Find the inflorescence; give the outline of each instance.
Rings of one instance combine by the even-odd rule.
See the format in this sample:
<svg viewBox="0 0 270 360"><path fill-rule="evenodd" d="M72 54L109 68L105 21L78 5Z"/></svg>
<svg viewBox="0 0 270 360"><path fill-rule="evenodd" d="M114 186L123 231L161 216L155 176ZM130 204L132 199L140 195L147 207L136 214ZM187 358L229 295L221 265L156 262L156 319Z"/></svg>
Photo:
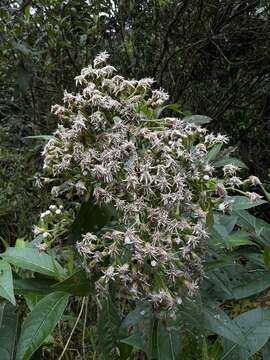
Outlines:
<svg viewBox="0 0 270 360"><path fill-rule="evenodd" d="M169 97L162 89L153 90L154 79L128 80L118 75L115 68L107 64L108 55L105 51L96 57L93 64L83 69L75 79L80 91L76 95L64 92L64 106L55 105L51 108L61 122L44 149L44 169L48 176L54 179L55 185L51 190L54 197L78 198L82 201L91 201L101 206L110 205L117 211L117 226L105 227L96 233L85 233L76 247L85 260L87 270L93 275L98 296L106 293L113 281L119 297L132 300L144 299L149 301L157 308L173 309L176 304L180 304L184 296L193 295L196 291L203 272L202 264L205 254L208 236L208 215L213 207L223 212L230 208L231 202L226 190L240 186L243 182L235 175L238 169L233 165L225 165L222 180L216 178L214 166L208 161L208 154L215 144L227 143L227 137L220 134L216 135L208 133L206 129L182 119L171 117L158 118L157 114ZM257 194L249 193L252 201L258 198ZM252 177L249 182L256 182L258 178Z"/></svg>

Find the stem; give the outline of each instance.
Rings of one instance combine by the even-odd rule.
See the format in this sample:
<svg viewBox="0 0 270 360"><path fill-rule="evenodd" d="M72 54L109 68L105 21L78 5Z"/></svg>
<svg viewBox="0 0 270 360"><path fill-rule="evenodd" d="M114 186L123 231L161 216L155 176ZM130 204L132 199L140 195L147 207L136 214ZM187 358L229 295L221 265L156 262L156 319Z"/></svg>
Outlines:
<svg viewBox="0 0 270 360"><path fill-rule="evenodd" d="M85 359L85 333L87 321L88 309L88 303L89 299L87 296L87 300L85 304L85 310L84 321L83 328L82 339L83 355L83 359Z"/></svg>
<svg viewBox="0 0 270 360"><path fill-rule="evenodd" d="M67 349L73 334L77 326L79 321L82 314L86 299L86 297L83 297L82 303L79 314L73 327L68 339L64 348L59 358L57 359L60 360L63 358L63 357Z"/></svg>

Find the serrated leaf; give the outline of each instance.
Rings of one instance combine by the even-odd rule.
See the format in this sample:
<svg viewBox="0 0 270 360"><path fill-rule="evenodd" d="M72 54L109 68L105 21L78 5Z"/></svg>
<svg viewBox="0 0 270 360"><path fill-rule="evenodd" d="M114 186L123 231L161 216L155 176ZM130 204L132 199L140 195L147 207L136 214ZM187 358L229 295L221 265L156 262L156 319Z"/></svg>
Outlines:
<svg viewBox="0 0 270 360"><path fill-rule="evenodd" d="M176 360L180 358L181 348L181 344L179 331L177 331L173 329L169 329L165 327L163 323L160 321L158 322L157 331L157 350L158 360Z"/></svg>
<svg viewBox="0 0 270 360"><path fill-rule="evenodd" d="M41 346L44 341L54 329L58 322L60 320L68 302L69 294L62 292L56 292L51 294L50 294L45 297L37 303L33 310L28 316L24 322L23 325L17 348L16 360L29 360L36 350Z"/></svg>
<svg viewBox="0 0 270 360"><path fill-rule="evenodd" d="M9 263L20 268L28 270L49 276L55 277L59 274L63 275L65 274L63 269L57 261L51 256L45 253L40 253L37 249L33 248L17 248L9 247L5 252L1 254L2 258Z"/></svg>
<svg viewBox="0 0 270 360"><path fill-rule="evenodd" d="M14 360L15 352L15 346L17 337L18 321L18 316L16 312L16 308L8 303L4 303L3 314L0 330L0 360Z"/></svg>
<svg viewBox="0 0 270 360"><path fill-rule="evenodd" d="M2 260L0 260L0 297L2 297L9 301L14 305L16 304L16 301L14 296L13 281L12 271L10 265L6 261Z"/></svg>

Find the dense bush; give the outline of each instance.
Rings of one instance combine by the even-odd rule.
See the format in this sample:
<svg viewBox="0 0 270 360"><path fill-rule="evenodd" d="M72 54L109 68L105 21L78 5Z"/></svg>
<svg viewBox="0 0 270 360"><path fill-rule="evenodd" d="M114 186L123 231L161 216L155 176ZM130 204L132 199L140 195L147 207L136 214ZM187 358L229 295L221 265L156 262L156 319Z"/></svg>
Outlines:
<svg viewBox="0 0 270 360"><path fill-rule="evenodd" d="M270 197L267 186L268 159L269 71L269 3L257 0L201 1L101 1L16 0L0 2L0 164L0 231L2 251L0 257L0 359L146 359L224 360L269 359L270 316L268 291L270 278L268 204ZM108 56L106 52L94 57L104 49L108 50L115 68L106 64ZM64 92L63 105L52 105L61 101ZM76 77L77 91L72 93ZM251 171L239 158L239 153Z"/></svg>

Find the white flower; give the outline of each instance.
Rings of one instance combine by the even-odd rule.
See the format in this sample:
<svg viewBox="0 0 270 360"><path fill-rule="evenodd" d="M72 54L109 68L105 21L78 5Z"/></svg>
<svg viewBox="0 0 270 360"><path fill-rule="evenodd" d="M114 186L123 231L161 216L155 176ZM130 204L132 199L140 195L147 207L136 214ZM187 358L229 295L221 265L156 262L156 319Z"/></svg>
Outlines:
<svg viewBox="0 0 270 360"><path fill-rule="evenodd" d="M94 60L94 66L95 68L99 67L99 65L106 63L106 62L109 58L109 54L105 51L100 53L99 53L97 57Z"/></svg>
<svg viewBox="0 0 270 360"><path fill-rule="evenodd" d="M252 185L257 186L255 185L260 185L261 183L260 179L258 177L254 176L249 176L248 180L249 180Z"/></svg>
<svg viewBox="0 0 270 360"><path fill-rule="evenodd" d="M157 265L157 262L154 260L151 261L151 266L154 267L158 266Z"/></svg>
<svg viewBox="0 0 270 360"><path fill-rule="evenodd" d="M239 167L232 164L228 164L223 167L223 171L225 175L229 175L231 176L236 174L236 172L240 170Z"/></svg>
<svg viewBox="0 0 270 360"><path fill-rule="evenodd" d="M43 230L38 227L39 226L34 225L32 230L34 234L35 235L39 235L42 231Z"/></svg>
<svg viewBox="0 0 270 360"><path fill-rule="evenodd" d="M264 197L254 192L248 192L247 194L249 198L252 203L256 202L262 198Z"/></svg>
<svg viewBox="0 0 270 360"><path fill-rule="evenodd" d="M47 238L51 235L47 232L45 232L42 234L43 238Z"/></svg>

